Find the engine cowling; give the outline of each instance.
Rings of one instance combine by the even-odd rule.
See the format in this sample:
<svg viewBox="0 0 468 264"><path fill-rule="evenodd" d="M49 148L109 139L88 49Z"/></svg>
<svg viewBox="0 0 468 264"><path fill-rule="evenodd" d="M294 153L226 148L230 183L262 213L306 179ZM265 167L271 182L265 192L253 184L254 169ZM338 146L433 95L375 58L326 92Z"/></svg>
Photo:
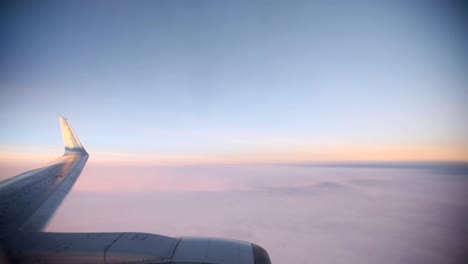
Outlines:
<svg viewBox="0 0 468 264"><path fill-rule="evenodd" d="M248 242L227 239L196 237L187 237L175 238L152 234L142 233L33 233L23 232L12 237L5 247L12 263L101 263L111 264L134 263L199 263L222 264L272 264L266 250L259 246Z"/></svg>

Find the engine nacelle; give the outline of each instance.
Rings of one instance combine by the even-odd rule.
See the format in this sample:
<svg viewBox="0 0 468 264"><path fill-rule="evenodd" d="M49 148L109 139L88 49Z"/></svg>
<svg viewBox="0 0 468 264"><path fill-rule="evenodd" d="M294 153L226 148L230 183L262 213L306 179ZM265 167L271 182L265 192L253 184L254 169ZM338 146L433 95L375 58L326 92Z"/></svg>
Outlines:
<svg viewBox="0 0 468 264"><path fill-rule="evenodd" d="M185 263L214 263L239 264L243 263L256 264L269 264L271 263L268 255L264 249L256 244L241 241L213 238L193 237L191 238L181 238L181 239L176 248L172 261L176 263L178 262Z"/></svg>
<svg viewBox="0 0 468 264"><path fill-rule="evenodd" d="M112 264L133 263L199 263L222 264L271 264L268 254L262 247L251 243L241 241L215 238L189 237L175 238L152 234L142 233L33 233L25 232L9 238L12 239L4 245L8 256L12 263L100 263Z"/></svg>

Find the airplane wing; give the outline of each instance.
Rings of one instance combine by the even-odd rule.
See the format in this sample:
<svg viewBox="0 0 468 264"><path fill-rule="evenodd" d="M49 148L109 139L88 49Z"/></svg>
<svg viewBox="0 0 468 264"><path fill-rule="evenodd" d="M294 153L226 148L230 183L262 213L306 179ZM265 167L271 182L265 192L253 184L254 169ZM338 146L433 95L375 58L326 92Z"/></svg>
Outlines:
<svg viewBox="0 0 468 264"><path fill-rule="evenodd" d="M65 118L60 117L60 121L65 148L65 152L63 156L40 168L30 171L24 173L0 183L0 239L19 229L27 231L42 231L74 184L86 163L88 155L76 136L71 126Z"/></svg>
<svg viewBox="0 0 468 264"><path fill-rule="evenodd" d="M72 188L84 167L89 156L79 140L75 132L66 118L60 116L60 121L65 149L64 155L53 161L39 168L24 173L0 183L0 263L2 259L2 251L7 261L13 263L158 263L178 263L267 264L271 263L267 252L261 247L252 243L234 240L213 238L195 237L185 237L175 238L153 234L139 233L52 233L42 232L58 207Z"/></svg>

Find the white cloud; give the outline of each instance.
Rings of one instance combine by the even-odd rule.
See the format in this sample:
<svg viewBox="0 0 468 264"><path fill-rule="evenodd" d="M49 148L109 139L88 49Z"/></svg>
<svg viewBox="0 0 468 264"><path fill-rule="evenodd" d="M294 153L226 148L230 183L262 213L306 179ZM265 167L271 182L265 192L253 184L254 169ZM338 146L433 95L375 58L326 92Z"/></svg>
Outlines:
<svg viewBox="0 0 468 264"><path fill-rule="evenodd" d="M460 263L467 245L468 231L466 227L466 218L468 210L468 178L466 174L447 173L443 170L434 171L411 169L288 167L275 166L193 166L189 167L164 167L126 168L118 179L127 182L140 182L129 187L131 191L127 191L121 186L114 191L104 188L101 193L98 186L92 193L85 188L71 193L60 209L48 229L52 231L138 231L174 236L211 236L232 238L254 242L263 246L267 249L274 263ZM110 179L114 171L109 168L86 170L76 187L86 181L104 184L101 178ZM145 187L138 193L135 186L156 185L161 174L166 175L164 184L169 189ZM208 181L214 189L200 188Z"/></svg>

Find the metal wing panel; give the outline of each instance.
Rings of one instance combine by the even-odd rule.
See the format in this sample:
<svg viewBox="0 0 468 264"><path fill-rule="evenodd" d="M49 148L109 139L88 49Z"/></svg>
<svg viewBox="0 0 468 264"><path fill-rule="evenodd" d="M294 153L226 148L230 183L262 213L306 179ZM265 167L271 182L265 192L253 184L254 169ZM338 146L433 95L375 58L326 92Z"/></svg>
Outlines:
<svg viewBox="0 0 468 264"><path fill-rule="evenodd" d="M65 169L59 173L56 177L56 181L51 187L55 187L48 199L44 201L40 207L35 211L21 227L21 231L42 231L46 227L50 220L53 216L58 208L74 185L86 163L88 155L75 157L73 161L74 165L68 171ZM55 185L59 182L59 185Z"/></svg>
<svg viewBox="0 0 468 264"><path fill-rule="evenodd" d="M87 160L87 155L71 155L59 159L57 163L36 171L27 177L12 183L0 189L0 241L11 233L21 228L30 231L38 231L42 230L53 215L53 214L71 188L78 177Z"/></svg>

